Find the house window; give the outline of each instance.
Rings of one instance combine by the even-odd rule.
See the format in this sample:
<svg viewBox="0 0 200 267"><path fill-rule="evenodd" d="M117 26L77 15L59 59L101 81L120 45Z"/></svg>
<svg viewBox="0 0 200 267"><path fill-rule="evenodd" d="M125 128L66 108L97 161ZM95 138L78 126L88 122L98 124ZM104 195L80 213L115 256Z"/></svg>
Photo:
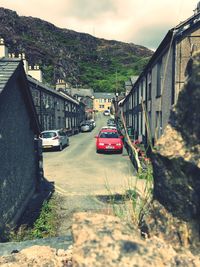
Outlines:
<svg viewBox="0 0 200 267"><path fill-rule="evenodd" d="M139 112L138 121L138 134L141 135L141 112Z"/></svg>
<svg viewBox="0 0 200 267"><path fill-rule="evenodd" d="M61 117L59 115L58 120L58 128L61 128Z"/></svg>
<svg viewBox="0 0 200 267"><path fill-rule="evenodd" d="M142 91L140 91L141 97L141 102L143 98L144 101L143 96L143 82L142 80L141 84L140 88L141 86L140 90Z"/></svg>
<svg viewBox="0 0 200 267"><path fill-rule="evenodd" d="M157 85L156 92L156 96L159 97L161 96L161 92L162 80L162 58L158 61L157 66Z"/></svg>
<svg viewBox="0 0 200 267"><path fill-rule="evenodd" d="M138 91L137 93L138 88L136 88L135 93L135 106L139 105L138 104Z"/></svg>
<svg viewBox="0 0 200 267"><path fill-rule="evenodd" d="M148 89L147 87L148 91L147 93L148 97L148 100L151 100L152 96L152 77L151 72L149 72L148 77Z"/></svg>
<svg viewBox="0 0 200 267"><path fill-rule="evenodd" d="M141 112L141 118L140 118L141 120L140 124L141 122L141 127L140 132L142 136L143 132L143 112Z"/></svg>
<svg viewBox="0 0 200 267"><path fill-rule="evenodd" d="M135 114L135 120L134 118L135 126L135 131L138 131L137 122L137 114Z"/></svg>
<svg viewBox="0 0 200 267"><path fill-rule="evenodd" d="M60 102L61 101L57 100L57 109L59 112L60 108Z"/></svg>
<svg viewBox="0 0 200 267"><path fill-rule="evenodd" d="M104 108L104 105L99 105L99 108Z"/></svg>
<svg viewBox="0 0 200 267"><path fill-rule="evenodd" d="M40 100L39 91L35 91L35 102L36 106L40 106Z"/></svg>
<svg viewBox="0 0 200 267"><path fill-rule="evenodd" d="M151 111L149 111L148 114L148 121L149 129L151 132Z"/></svg>
<svg viewBox="0 0 200 267"><path fill-rule="evenodd" d="M148 99L151 100L152 88L152 86L150 82L148 85Z"/></svg>

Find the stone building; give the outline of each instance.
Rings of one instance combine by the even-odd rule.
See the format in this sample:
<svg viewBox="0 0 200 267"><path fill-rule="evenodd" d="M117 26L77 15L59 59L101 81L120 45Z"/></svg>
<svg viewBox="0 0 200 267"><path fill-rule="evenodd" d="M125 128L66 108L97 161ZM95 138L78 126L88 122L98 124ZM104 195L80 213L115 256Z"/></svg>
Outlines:
<svg viewBox="0 0 200 267"><path fill-rule="evenodd" d="M54 89L47 85L43 83L42 75L42 71L38 65L33 66L29 66L24 53L18 55L18 59L23 60L23 63L29 86L30 86L31 91L37 114L39 119L40 125L41 130L50 130L55 129L66 128L69 134L73 134L78 132L80 127L80 122L85 119L85 104L73 97L68 94L62 90L63 83L62 79L60 85L61 89L59 90ZM1 37L0 42L0 58L2 57L16 59L16 54L8 54L8 50L3 39Z"/></svg>
<svg viewBox="0 0 200 267"><path fill-rule="evenodd" d="M68 86L64 80L58 80L56 85L56 89L59 91L60 89L66 93L79 101L81 102L79 103L84 103L85 107L86 119L94 118L93 103L94 93L93 89L89 88L78 88L68 87Z"/></svg>
<svg viewBox="0 0 200 267"><path fill-rule="evenodd" d="M178 98L179 93L186 79L186 75L185 73L186 67L194 51L200 49L200 13L198 7L194 15L170 30L166 35L145 68L132 87L130 92L121 105L121 114L123 114L127 127L132 128L137 138L146 142L148 138L155 141L162 135L163 131L169 120L171 111Z"/></svg>
<svg viewBox="0 0 200 267"><path fill-rule="evenodd" d="M36 109L39 119L42 130L50 130L55 129L66 128L69 134L73 134L79 131L80 122L85 119L85 105L74 98L68 95L62 90L58 91L47 86L33 78L29 76L27 76L28 81L32 94Z"/></svg>
<svg viewBox="0 0 200 267"><path fill-rule="evenodd" d="M22 61L18 59L1 58L0 61L0 204L0 230L4 230L5 226L16 222L19 218L36 189L39 184L39 159L35 149L35 142L34 138L38 136L40 132L39 124L36 112L24 70Z"/></svg>

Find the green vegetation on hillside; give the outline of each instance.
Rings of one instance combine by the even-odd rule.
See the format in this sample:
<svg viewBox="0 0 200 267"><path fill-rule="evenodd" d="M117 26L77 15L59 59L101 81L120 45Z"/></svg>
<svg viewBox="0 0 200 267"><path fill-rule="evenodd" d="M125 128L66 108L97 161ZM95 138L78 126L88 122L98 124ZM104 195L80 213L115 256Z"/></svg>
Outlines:
<svg viewBox="0 0 200 267"><path fill-rule="evenodd" d="M142 46L136 45L132 43L129 44L113 40L108 40L97 38L88 34L76 32L71 30L58 28L52 24L37 18L29 17L21 17L11 10L0 8L0 21L1 35L5 40L9 47L9 51L16 54L24 52L30 65L39 64L43 72L44 82L54 86L58 79L63 79L72 86L87 87L93 88L96 91L105 91L114 92L116 88L120 91L124 89L124 82L131 76L140 74L148 59L154 52ZM9 22L14 21L14 23Z"/></svg>
<svg viewBox="0 0 200 267"><path fill-rule="evenodd" d="M98 64L93 64L92 66L89 64L84 62L80 64L81 74L80 80L88 87L92 87L95 91L108 92L113 92L117 89L118 91L122 91L124 88L124 82L132 76L140 74L147 63L149 59L147 58L137 58L132 64L126 65L121 64L119 60L114 59L110 62L106 68L105 67Z"/></svg>

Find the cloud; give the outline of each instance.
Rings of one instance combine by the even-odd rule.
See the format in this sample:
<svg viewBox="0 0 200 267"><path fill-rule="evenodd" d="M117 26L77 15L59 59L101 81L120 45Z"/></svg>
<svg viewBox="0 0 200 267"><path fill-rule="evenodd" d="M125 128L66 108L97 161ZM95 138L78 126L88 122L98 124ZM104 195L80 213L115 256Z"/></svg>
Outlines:
<svg viewBox="0 0 200 267"><path fill-rule="evenodd" d="M69 1L68 15L69 15L72 17L76 17L80 19L93 19L98 17L103 14L110 12L115 12L116 8L116 6L113 0L100 0L96 1L92 0L73 0Z"/></svg>
<svg viewBox="0 0 200 267"><path fill-rule="evenodd" d="M48 21L59 27L87 33L106 39L113 39L126 42L131 42L150 47L155 49L158 45L169 29L175 26L180 22L192 15L194 9L197 4L198 0L158 0L93 0L12 0L0 0L0 6L14 10L20 15L37 17Z"/></svg>
<svg viewBox="0 0 200 267"><path fill-rule="evenodd" d="M171 27L171 25L159 25L161 26L151 27L153 26L141 28L139 32L135 33L130 39L130 40L134 40L134 43L138 44L142 44L142 45L154 50L160 44L162 40L165 36Z"/></svg>

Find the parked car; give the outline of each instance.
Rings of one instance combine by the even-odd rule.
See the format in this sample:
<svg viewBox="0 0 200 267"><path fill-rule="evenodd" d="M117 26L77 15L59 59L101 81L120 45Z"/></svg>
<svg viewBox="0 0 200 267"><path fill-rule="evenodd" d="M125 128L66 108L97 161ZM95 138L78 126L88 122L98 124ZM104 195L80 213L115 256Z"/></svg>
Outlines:
<svg viewBox="0 0 200 267"><path fill-rule="evenodd" d="M91 126L89 124L85 124L81 126L81 132L90 132L91 130Z"/></svg>
<svg viewBox="0 0 200 267"><path fill-rule="evenodd" d="M97 137L96 135L96 152L98 153L102 151L109 151L122 153L123 149L123 143L121 137L117 131L118 130L108 129L103 129L103 131L102 129Z"/></svg>
<svg viewBox="0 0 200 267"><path fill-rule="evenodd" d="M116 126L103 126L100 131L102 130L109 129L117 130Z"/></svg>
<svg viewBox="0 0 200 267"><path fill-rule="evenodd" d="M108 120L107 125L110 126L116 127L116 123L112 120L110 121L109 122Z"/></svg>
<svg viewBox="0 0 200 267"><path fill-rule="evenodd" d="M114 123L115 125L115 120L111 118L109 119L108 119L107 123L108 127L110 125L111 127Z"/></svg>
<svg viewBox="0 0 200 267"><path fill-rule="evenodd" d="M108 110L106 110L102 113L106 116L110 116L110 111Z"/></svg>
<svg viewBox="0 0 200 267"><path fill-rule="evenodd" d="M48 131L44 131L40 134L40 138L42 141L42 146L44 149L49 148L56 148L60 151L62 150L64 146L68 146L69 144L69 137L68 137L66 132L62 130L46 130Z"/></svg>
<svg viewBox="0 0 200 267"><path fill-rule="evenodd" d="M88 120L81 122L80 127L81 125L81 132L88 132L92 131L94 127L92 122L91 122Z"/></svg>
<svg viewBox="0 0 200 267"><path fill-rule="evenodd" d="M92 123L94 129L96 127L96 123L95 123L94 119L92 119L88 120Z"/></svg>

